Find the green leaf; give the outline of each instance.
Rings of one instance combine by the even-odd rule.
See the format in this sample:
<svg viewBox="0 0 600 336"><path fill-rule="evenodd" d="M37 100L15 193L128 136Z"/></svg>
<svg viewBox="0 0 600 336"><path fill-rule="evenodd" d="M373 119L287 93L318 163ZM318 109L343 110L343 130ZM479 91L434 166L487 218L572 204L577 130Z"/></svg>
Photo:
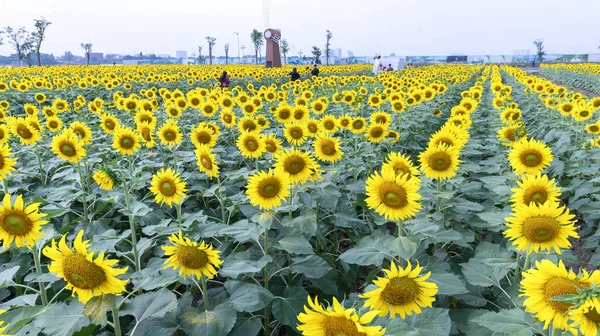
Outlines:
<svg viewBox="0 0 600 336"><path fill-rule="evenodd" d="M72 335L83 327L87 326L91 322L83 313L84 306L78 301L73 301L69 304L60 302L55 304L49 309L35 318L35 325L41 329L45 334L55 336L68 335Z"/></svg>
<svg viewBox="0 0 600 336"><path fill-rule="evenodd" d="M2 288L6 286L14 283L13 278L20 268L20 266L15 266L8 268L3 265L4 266L0 268L0 288Z"/></svg>
<svg viewBox="0 0 600 336"><path fill-rule="evenodd" d="M435 308L424 308L422 314L409 316L406 320L409 325L423 334L429 336L447 336L450 332L452 323L449 316L447 309Z"/></svg>
<svg viewBox="0 0 600 336"><path fill-rule="evenodd" d="M438 286L438 294L443 295L455 295L468 293L469 291L466 289L464 281L454 274L450 273L440 274L432 273L429 280L437 284Z"/></svg>
<svg viewBox="0 0 600 336"><path fill-rule="evenodd" d="M272 256L263 256L258 260L251 260L248 251L244 252L236 253L232 253L229 257L225 259L222 269L219 272L221 275L233 278L237 278L241 274L250 276L256 273L261 271L268 263L272 262Z"/></svg>
<svg viewBox="0 0 600 336"><path fill-rule="evenodd" d="M225 283L224 287L230 295L229 302L232 304L236 311L243 312L253 312L262 309L274 299L274 297L272 293L266 289L257 285L234 280L230 280Z"/></svg>
<svg viewBox="0 0 600 336"><path fill-rule="evenodd" d="M399 256L405 260L409 260L416 253L418 244L414 242L408 238L403 236L398 237L388 236L385 236L383 244L385 248L386 248L390 251L392 256Z"/></svg>
<svg viewBox="0 0 600 336"><path fill-rule="evenodd" d="M88 317L92 323L100 325L104 327L107 323L107 312L112 309L112 308L115 303L115 296L108 294L106 295L96 296L91 299L86 303L83 311L84 315Z"/></svg>
<svg viewBox="0 0 600 336"><path fill-rule="evenodd" d="M238 317L235 325L232 331L229 336L256 336L262 328L262 323L260 318L255 316L254 317L246 316L241 316L243 317Z"/></svg>
<svg viewBox="0 0 600 336"><path fill-rule="evenodd" d="M355 217L352 217L344 213L340 213L338 212L333 215L330 219L332 223L336 226L341 227L353 229L358 228L364 227L366 225L364 221Z"/></svg>
<svg viewBox="0 0 600 336"><path fill-rule="evenodd" d="M274 317L282 324L295 328L298 323L297 316L300 312L302 312L307 299L308 293L303 287L289 287L284 290L283 296L275 298L272 304L272 312Z"/></svg>
<svg viewBox="0 0 600 336"><path fill-rule="evenodd" d="M502 310L498 312L489 312L482 315L471 320L473 322L492 331L500 333L504 333L509 335L528 336L533 334L532 324L533 326L535 324L535 320L531 314L526 313L520 309L513 309L509 310Z"/></svg>
<svg viewBox="0 0 600 336"><path fill-rule="evenodd" d="M120 212L127 216L142 217L151 212L152 210L149 206L144 203L140 202L136 200L132 200L131 205L131 209L129 210L125 209L121 209Z"/></svg>
<svg viewBox="0 0 600 336"><path fill-rule="evenodd" d="M134 335L153 336L157 336L174 335L180 326L176 322L163 318L148 318L143 321L138 325Z"/></svg>
<svg viewBox="0 0 600 336"><path fill-rule="evenodd" d="M148 318L160 318L164 317L166 313L173 311L177 308L177 299L174 293L167 289L163 289L159 291L143 294L127 302L120 310L120 314L134 316L138 324Z"/></svg>
<svg viewBox="0 0 600 336"><path fill-rule="evenodd" d="M313 211L299 216L292 219L291 220L289 216L285 216L282 220L282 225L285 227L294 228L300 230L303 234L307 234L311 237L315 235L317 231L318 227L317 222L316 215Z"/></svg>
<svg viewBox="0 0 600 336"><path fill-rule="evenodd" d="M292 258L292 263L290 269L292 273L300 273L309 278L319 278L323 276L329 272L332 268L327 263L327 262L320 257L315 255L309 256Z"/></svg>
<svg viewBox="0 0 600 336"><path fill-rule="evenodd" d="M463 263L459 265L461 265L463 274L468 282L473 285L481 286L485 287L492 286L500 286L501 279L505 277L508 273L508 269L506 268L493 267L482 264L479 260L470 259L468 263Z"/></svg>
<svg viewBox="0 0 600 336"><path fill-rule="evenodd" d="M369 265L373 265L380 266L382 263L385 256L384 251L389 252L385 250L381 239L377 237L367 236L360 240L360 242L354 247L346 251L339 256L341 260L347 263L360 265L364 266Z"/></svg>
<svg viewBox="0 0 600 336"><path fill-rule="evenodd" d="M188 310L183 313L179 320L182 329L187 335L210 336L217 336L226 335L234 326L236 322L236 312L229 303L223 303L219 305L212 311L201 312L196 310Z"/></svg>
<svg viewBox="0 0 600 336"><path fill-rule="evenodd" d="M384 335L387 336L395 336L399 335L406 336L429 336L422 333L418 330L415 329L411 326L404 320L399 318L394 318L392 319L388 319L386 326L386 331Z"/></svg>
<svg viewBox="0 0 600 336"><path fill-rule="evenodd" d="M28 306L26 307L20 307L9 311L2 314L2 321L6 323L4 324L9 326L8 330L7 330L9 334L14 334L25 325L29 323L33 319L37 316L48 310L51 307L37 306Z"/></svg>
<svg viewBox="0 0 600 336"><path fill-rule="evenodd" d="M298 230L289 228L285 228L283 231L284 237L274 244L274 247L282 249L290 253L295 254L314 254L313 248L309 242Z"/></svg>

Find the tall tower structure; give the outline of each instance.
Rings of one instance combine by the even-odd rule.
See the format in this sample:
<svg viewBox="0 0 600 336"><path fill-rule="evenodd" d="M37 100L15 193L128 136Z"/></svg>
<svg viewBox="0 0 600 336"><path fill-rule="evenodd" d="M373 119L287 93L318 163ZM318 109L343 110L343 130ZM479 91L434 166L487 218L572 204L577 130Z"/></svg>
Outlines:
<svg viewBox="0 0 600 336"><path fill-rule="evenodd" d="M267 28L264 32L264 37L266 42L265 65L267 68L276 67L281 67L281 59L280 48L279 44L281 36L281 31L277 29Z"/></svg>

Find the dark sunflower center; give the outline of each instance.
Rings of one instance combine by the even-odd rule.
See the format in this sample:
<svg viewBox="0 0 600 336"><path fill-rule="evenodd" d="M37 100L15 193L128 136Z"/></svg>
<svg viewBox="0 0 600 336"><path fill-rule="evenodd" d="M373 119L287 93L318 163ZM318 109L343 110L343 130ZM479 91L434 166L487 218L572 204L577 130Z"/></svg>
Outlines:
<svg viewBox="0 0 600 336"><path fill-rule="evenodd" d="M56 128L58 127L58 123L55 121L50 121L49 125L51 129L52 128Z"/></svg>
<svg viewBox="0 0 600 336"><path fill-rule="evenodd" d="M334 124L332 121L326 121L324 125L326 129L330 130L334 128L335 125Z"/></svg>
<svg viewBox="0 0 600 336"><path fill-rule="evenodd" d="M324 107L320 104L315 104L314 109L317 111L321 111L323 108Z"/></svg>
<svg viewBox="0 0 600 336"><path fill-rule="evenodd" d="M600 324L600 314L597 309L593 308L589 310L589 312L585 314L586 317L591 320L595 322L597 323L595 324Z"/></svg>
<svg viewBox="0 0 600 336"><path fill-rule="evenodd" d="M531 188L525 192L525 204L529 204L530 202L534 202L539 204L543 204L546 202L547 198L547 193L545 189L533 188Z"/></svg>
<svg viewBox="0 0 600 336"><path fill-rule="evenodd" d="M283 119L284 120L289 118L291 114L290 113L289 111L283 110L285 111L280 111L279 115L281 119Z"/></svg>
<svg viewBox="0 0 600 336"><path fill-rule="evenodd" d="M381 294L383 301L389 304L394 305L401 305L408 304L414 302L418 299L420 291L419 286L414 280L406 277L400 277L391 279Z"/></svg>
<svg viewBox="0 0 600 336"><path fill-rule="evenodd" d="M433 170L440 171L445 171L450 168L452 161L450 155L444 152L439 152L434 154L430 157L428 161L429 165Z"/></svg>
<svg viewBox="0 0 600 336"><path fill-rule="evenodd" d="M596 125L591 125L593 126L589 126L591 127L589 128L591 132L598 132L600 129L600 127Z"/></svg>
<svg viewBox="0 0 600 336"><path fill-rule="evenodd" d="M223 120L227 123L231 123L232 122L232 118L231 115L228 114L223 116Z"/></svg>
<svg viewBox="0 0 600 336"><path fill-rule="evenodd" d="M275 144L271 141L266 141L266 149L270 152L272 153L275 152L276 148Z"/></svg>
<svg viewBox="0 0 600 336"><path fill-rule="evenodd" d="M205 266L208 262L208 257L206 253L192 246L179 246L176 252L177 260L185 267L191 269L199 269Z"/></svg>
<svg viewBox="0 0 600 336"><path fill-rule="evenodd" d="M442 144L448 146L454 146L454 143L452 139L445 137L438 139L437 144Z"/></svg>
<svg viewBox="0 0 600 336"><path fill-rule="evenodd" d="M203 167L205 167L207 169L212 169L212 162L209 157L203 156L202 156L200 160Z"/></svg>
<svg viewBox="0 0 600 336"><path fill-rule="evenodd" d="M397 103L394 103L394 107L397 111L398 110L402 109L403 105L399 102L395 102Z"/></svg>
<svg viewBox="0 0 600 336"><path fill-rule="evenodd" d="M505 138L511 141L515 141L516 140L514 132L514 129L510 128L511 129L506 130L505 134Z"/></svg>
<svg viewBox="0 0 600 336"><path fill-rule="evenodd" d="M567 112L571 112L573 107L570 105L564 105L563 107L563 111Z"/></svg>
<svg viewBox="0 0 600 336"><path fill-rule="evenodd" d="M259 147L257 141L254 139L249 139L245 141L245 146L247 150L252 151L256 151L258 148Z"/></svg>
<svg viewBox="0 0 600 336"><path fill-rule="evenodd" d="M300 120L303 119L304 115L304 112L300 110L295 112L294 113L294 117L296 120Z"/></svg>
<svg viewBox="0 0 600 336"><path fill-rule="evenodd" d="M403 164L396 164L394 168L395 174L397 176L404 174L410 174L410 168Z"/></svg>
<svg viewBox="0 0 600 336"><path fill-rule="evenodd" d="M25 139L29 139L33 137L33 135L31 131L24 126L19 126L17 132L21 138Z"/></svg>
<svg viewBox="0 0 600 336"><path fill-rule="evenodd" d="M560 227L553 217L545 216L537 216L533 217L527 218L523 224L523 235L530 241L537 243L542 243L550 241L557 237L560 231Z"/></svg>
<svg viewBox="0 0 600 336"><path fill-rule="evenodd" d="M576 281L570 280L563 278L556 277L549 280L544 287L544 298L546 299L546 303L550 304L554 309L562 313L564 313L573 305L568 303L552 300L553 297L562 295L573 294L577 294L577 288L580 284Z"/></svg>
<svg viewBox="0 0 600 336"><path fill-rule="evenodd" d="M168 130L164 132L164 136L167 141L174 141L176 139L177 135L175 131L171 130Z"/></svg>
<svg viewBox="0 0 600 336"><path fill-rule="evenodd" d="M159 189L160 193L166 196L173 196L176 192L176 187L173 181L169 180L164 180L159 184Z"/></svg>
<svg viewBox="0 0 600 336"><path fill-rule="evenodd" d="M144 128L141 132L142 137L146 142L150 142L151 140L150 130L148 128Z"/></svg>
<svg viewBox="0 0 600 336"><path fill-rule="evenodd" d="M115 123L111 120L106 120L104 123L105 127L110 130L113 130L115 127Z"/></svg>
<svg viewBox="0 0 600 336"><path fill-rule="evenodd" d="M249 120L243 123L243 129L251 131L256 129L256 125L253 121Z"/></svg>
<svg viewBox="0 0 600 336"><path fill-rule="evenodd" d="M265 180L260 183L259 188L259 192L260 196L264 198L268 198L275 197L279 192L281 188L281 186L279 180L275 178L269 178Z"/></svg>
<svg viewBox="0 0 600 336"><path fill-rule="evenodd" d="M246 113L250 113L254 112L254 107L252 105L249 105L245 106L245 111Z"/></svg>
<svg viewBox="0 0 600 336"><path fill-rule="evenodd" d="M62 262L63 272L65 277L72 286L81 289L96 289L106 282L106 275L103 269L99 266L89 261L82 254L72 254L64 258Z"/></svg>
<svg viewBox="0 0 600 336"><path fill-rule="evenodd" d="M196 138L197 138L198 142L202 144L207 144L210 142L211 138L207 133L203 132L202 132L198 134Z"/></svg>
<svg viewBox="0 0 600 336"><path fill-rule="evenodd" d="M379 195L382 202L386 205L393 208L401 208L406 206L408 202L407 193L405 189L401 186L395 183L391 182L386 182L380 186L379 191Z"/></svg>
<svg viewBox="0 0 600 336"><path fill-rule="evenodd" d="M589 112L587 111L581 111L580 114L581 117L587 117L589 114Z"/></svg>
<svg viewBox="0 0 600 336"><path fill-rule="evenodd" d="M314 124L310 124L309 123L308 128L311 133L316 133L318 131L318 127Z"/></svg>
<svg viewBox="0 0 600 336"><path fill-rule="evenodd" d="M383 135L383 129L379 127L375 127L377 128L373 128L370 132L371 137L375 138L379 138L380 137Z"/></svg>
<svg viewBox="0 0 600 336"><path fill-rule="evenodd" d="M180 112L176 109L172 109L171 108L170 113L172 116L177 116L179 113Z"/></svg>
<svg viewBox="0 0 600 336"><path fill-rule="evenodd" d="M70 157L76 155L76 150L72 143L62 143L60 147L60 152L64 155Z"/></svg>
<svg viewBox="0 0 600 336"><path fill-rule="evenodd" d="M321 149L324 154L327 155L334 155L336 152L335 144L331 141L327 140L324 140L321 145Z"/></svg>
<svg viewBox="0 0 600 336"><path fill-rule="evenodd" d="M376 120L377 123L380 123L385 124L387 121L388 120L384 117L377 117Z"/></svg>
<svg viewBox="0 0 600 336"><path fill-rule="evenodd" d="M289 157L285 162L285 170L290 174L294 175L299 173L303 171L305 166L305 163L303 158L299 157Z"/></svg>
<svg viewBox="0 0 600 336"><path fill-rule="evenodd" d="M362 128L364 124L361 120L357 120L352 123L352 126L353 128L358 130Z"/></svg>
<svg viewBox="0 0 600 336"><path fill-rule="evenodd" d="M30 232L33 226L33 222L27 217L25 213L17 210L8 210L5 214L2 222L0 225L4 230L10 234L15 235L21 236L25 235Z"/></svg>
<svg viewBox="0 0 600 336"><path fill-rule="evenodd" d="M366 336L366 333L363 332L359 332L354 322L351 320L344 317L331 316L327 316L322 323L323 328L324 332L324 336Z"/></svg>
<svg viewBox="0 0 600 336"><path fill-rule="evenodd" d="M340 123L342 126L347 127L349 124L349 120L345 119L344 119L340 121Z"/></svg>
<svg viewBox="0 0 600 336"><path fill-rule="evenodd" d="M299 139L302 138L303 134L301 129L297 128L295 128L290 131L291 137L295 139Z"/></svg>
<svg viewBox="0 0 600 336"><path fill-rule="evenodd" d="M129 149L133 148L134 144L134 140L130 137L128 136L126 136L122 138L120 142L121 147L125 149Z"/></svg>
<svg viewBox="0 0 600 336"><path fill-rule="evenodd" d="M136 103L129 102L127 105L127 108L130 110L132 110L136 108L136 106L137 108Z"/></svg>
<svg viewBox="0 0 600 336"><path fill-rule="evenodd" d="M522 154L521 159L522 162L525 166L530 167L535 167L541 164L542 160L542 157L540 153L536 152L529 152Z"/></svg>

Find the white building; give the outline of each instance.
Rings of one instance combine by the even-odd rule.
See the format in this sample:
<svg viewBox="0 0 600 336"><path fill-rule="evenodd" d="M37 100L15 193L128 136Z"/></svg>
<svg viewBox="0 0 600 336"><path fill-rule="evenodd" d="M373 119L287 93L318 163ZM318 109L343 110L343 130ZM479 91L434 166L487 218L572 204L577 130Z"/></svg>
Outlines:
<svg viewBox="0 0 600 336"><path fill-rule="evenodd" d="M157 54L158 57L165 58L169 58L171 57L170 54Z"/></svg>
<svg viewBox="0 0 600 336"><path fill-rule="evenodd" d="M347 53L347 57L351 58L349 57L354 57L354 53L352 51L348 50Z"/></svg>
<svg viewBox="0 0 600 336"><path fill-rule="evenodd" d="M176 58L181 59L186 59L187 57L187 51L183 51L180 50L176 51Z"/></svg>
<svg viewBox="0 0 600 336"><path fill-rule="evenodd" d="M337 59L342 58L342 49L340 48L336 48L338 49L334 49L333 56L339 58Z"/></svg>

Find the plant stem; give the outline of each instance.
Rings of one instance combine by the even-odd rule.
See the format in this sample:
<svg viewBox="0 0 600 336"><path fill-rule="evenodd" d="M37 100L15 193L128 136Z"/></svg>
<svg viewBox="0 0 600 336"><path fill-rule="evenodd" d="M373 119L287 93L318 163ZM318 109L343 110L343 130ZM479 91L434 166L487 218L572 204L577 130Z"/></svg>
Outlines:
<svg viewBox="0 0 600 336"><path fill-rule="evenodd" d="M40 260L40 252L37 246L37 244L35 244L32 252L33 254L35 267L36 271L38 274L42 274L42 270ZM40 293L42 303L45 307L48 303L48 301L45 286L43 282L39 281Z"/></svg>
<svg viewBox="0 0 600 336"><path fill-rule="evenodd" d="M224 201L222 192L221 187L221 183L220 176L217 176L218 189L218 193L221 210L222 222L224 225L226 222L226 213L224 205Z"/></svg>
<svg viewBox="0 0 600 336"><path fill-rule="evenodd" d="M181 202L176 205L177 215L177 221L179 226L181 226L182 222L182 204Z"/></svg>
<svg viewBox="0 0 600 336"><path fill-rule="evenodd" d="M113 320L113 324L115 335L116 336L120 336L122 335L120 322L118 308L116 304L116 298L113 303L112 310Z"/></svg>
<svg viewBox="0 0 600 336"><path fill-rule="evenodd" d="M131 233L132 237L131 242L132 240L134 258L136 271L140 271L141 267L138 253L137 240L137 236L134 218L132 214L128 215ZM126 208L131 214L131 206L129 190L124 180L123 182L123 186L125 193Z"/></svg>
<svg viewBox="0 0 600 336"><path fill-rule="evenodd" d="M5 194L6 194L10 193L8 191L8 185L7 180L5 177L2 181L3 189Z"/></svg>
<svg viewBox="0 0 600 336"><path fill-rule="evenodd" d="M269 335L270 333L270 312L268 303L265 307L265 317L264 328L265 332L264 335ZM265 226L264 247L265 255L268 255L269 251L268 250L269 247L268 240L269 229ZM269 286L268 265L267 263L264 268L264 286L268 291Z"/></svg>
<svg viewBox="0 0 600 336"><path fill-rule="evenodd" d="M84 216L87 223L88 220L88 207L87 198L86 194L87 194L86 188L84 184L84 176L82 171L80 162L77 163L77 164L80 180L80 185L82 189L82 194L84 210Z"/></svg>
<svg viewBox="0 0 600 336"><path fill-rule="evenodd" d="M437 181L437 189L438 193L437 200L437 211L440 212L441 210L441 195L440 197L439 192L441 192L441 181L439 178Z"/></svg>
<svg viewBox="0 0 600 336"><path fill-rule="evenodd" d="M46 186L46 180L40 155L39 154L36 150L35 152L35 155L37 159L40 173L41 183L42 181L42 186Z"/></svg>
<svg viewBox="0 0 600 336"><path fill-rule="evenodd" d="M403 228L403 220L402 222L401 220L397 222L398 232L398 237L400 237L404 235Z"/></svg>
<svg viewBox="0 0 600 336"><path fill-rule="evenodd" d="M203 298L205 311L206 313L209 309L209 298L207 290L207 280L206 276L202 276L201 280L202 284L203 293L204 297Z"/></svg>

